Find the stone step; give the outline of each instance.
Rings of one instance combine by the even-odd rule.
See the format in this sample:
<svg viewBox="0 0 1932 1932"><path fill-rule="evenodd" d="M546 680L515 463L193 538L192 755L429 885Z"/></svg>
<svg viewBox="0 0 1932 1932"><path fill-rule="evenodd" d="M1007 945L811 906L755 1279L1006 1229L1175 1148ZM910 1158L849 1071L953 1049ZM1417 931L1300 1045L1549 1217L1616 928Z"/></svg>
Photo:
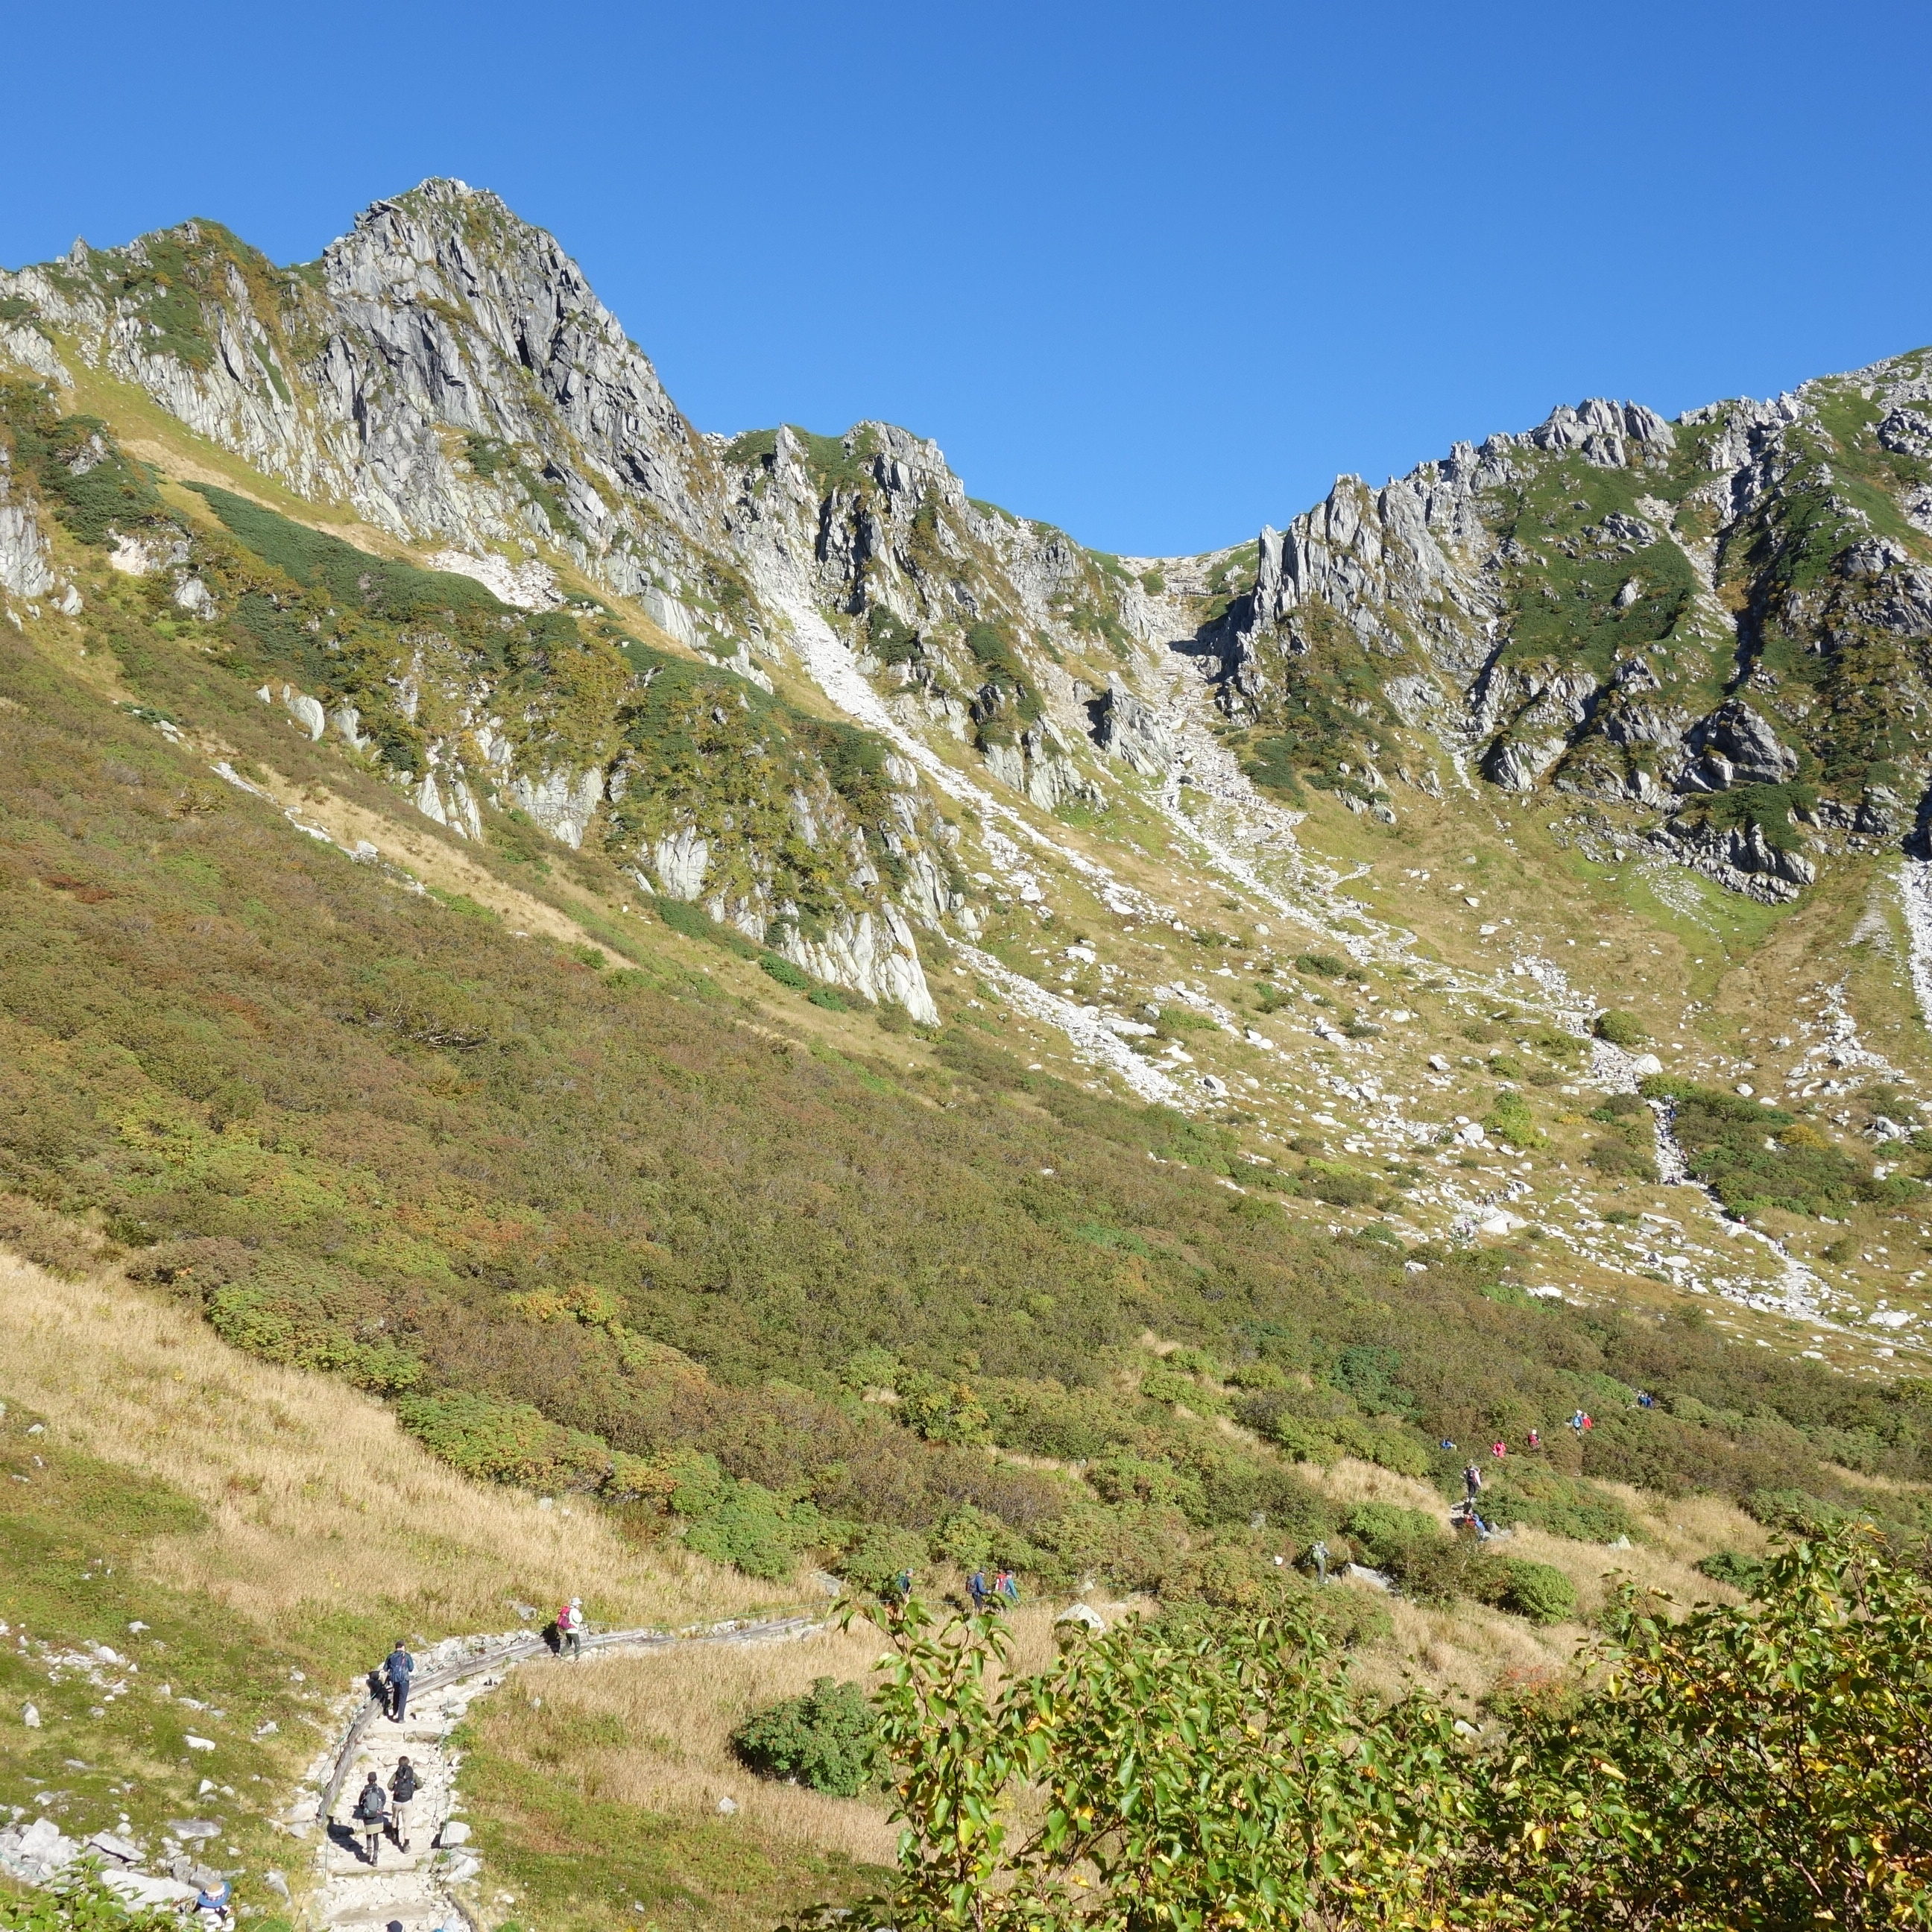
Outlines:
<svg viewBox="0 0 1932 1932"><path fill-rule="evenodd" d="M440 1910L443 1902L440 1890L418 1874L368 1874L360 1880L334 1879L324 1888L321 1903L329 1922L336 1922L344 1914L408 1909L424 1910Z"/></svg>
<svg viewBox="0 0 1932 1932"><path fill-rule="evenodd" d="M345 1848L332 1848L321 1867L331 1878L411 1874L424 1867L434 1855L424 1840L412 1839L412 1850L408 1852L398 1852L393 1844L385 1844L376 1864L373 1868Z"/></svg>
<svg viewBox="0 0 1932 1932"><path fill-rule="evenodd" d="M446 1921L460 1925L451 1902L440 1898L426 1898L358 1904L329 1911L326 1922L332 1926L383 1926L392 1921L400 1920L407 1932L415 1932L415 1928L439 1926Z"/></svg>

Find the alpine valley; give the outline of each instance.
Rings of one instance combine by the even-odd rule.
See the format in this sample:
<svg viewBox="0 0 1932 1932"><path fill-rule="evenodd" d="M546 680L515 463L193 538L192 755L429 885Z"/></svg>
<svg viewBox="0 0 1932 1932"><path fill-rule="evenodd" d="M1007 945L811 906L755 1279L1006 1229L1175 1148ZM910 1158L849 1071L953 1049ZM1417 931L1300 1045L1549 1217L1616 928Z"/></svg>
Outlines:
<svg viewBox="0 0 1932 1932"><path fill-rule="evenodd" d="M1343 476L1322 503L1202 556L1119 557L968 492L934 444L902 428L698 429L558 244L482 190L436 179L369 208L316 261L284 268L206 219L0 276L0 1233L35 1277L107 1282L142 1322L381 1414L435 1480L572 1500L606 1564L683 1564L654 1603L776 1614L821 1586L1006 1564L1038 1592L1247 1605L1295 1578L1317 1540L1400 1592L1346 1592L1352 1639L1462 1694L1567 1658L1618 1569L1723 1601L1780 1525L1865 1513L1902 1540L1932 1532L1932 350L1666 420L1636 401L1582 400L1376 486ZM760 1923L890 1857L890 1834L793 1798L755 1823L762 1865L716 1863L729 1757L679 1772L677 1714L633 1708L649 1776L562 1692L471 1734L491 1868L561 1924ZM1456 1572L1432 1539L1472 1445L1544 1438L1490 1485L1514 1566ZM646 1856L613 1822L623 1803L686 1821ZM567 1586L520 1552L501 1558L512 1595ZM52 1366L4 1414L61 1415ZM487 1586L444 1622L487 1630Z"/></svg>

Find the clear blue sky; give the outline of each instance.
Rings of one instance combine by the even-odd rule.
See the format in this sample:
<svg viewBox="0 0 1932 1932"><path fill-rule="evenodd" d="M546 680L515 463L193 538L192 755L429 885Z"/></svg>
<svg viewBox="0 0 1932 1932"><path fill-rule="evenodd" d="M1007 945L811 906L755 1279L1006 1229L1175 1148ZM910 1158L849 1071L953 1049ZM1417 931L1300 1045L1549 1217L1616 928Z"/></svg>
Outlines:
<svg viewBox="0 0 1932 1932"><path fill-rule="evenodd" d="M9 8L8 169L0 196L0 260L10 266L202 214L222 220L280 261L310 258L369 200L440 172L490 187L562 238L700 426L726 430L788 420L829 432L869 415L937 438L972 490L1114 550L1174 553L1240 540L1318 498L1338 470L1383 476L1588 394L1634 396L1668 412L1724 394L1763 392L1932 340L1932 8L1883 0L1355 4L923 3L394 4L102 4Z"/></svg>

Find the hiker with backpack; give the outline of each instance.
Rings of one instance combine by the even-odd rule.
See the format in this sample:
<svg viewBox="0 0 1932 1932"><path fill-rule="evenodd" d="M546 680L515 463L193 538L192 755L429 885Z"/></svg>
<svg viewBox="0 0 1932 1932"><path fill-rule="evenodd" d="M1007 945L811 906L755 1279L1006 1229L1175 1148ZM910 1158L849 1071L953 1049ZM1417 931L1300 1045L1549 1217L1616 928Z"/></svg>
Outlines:
<svg viewBox="0 0 1932 1932"><path fill-rule="evenodd" d="M559 1654L580 1660L584 1624L580 1599L573 1598L559 1612L556 1622L559 1640Z"/></svg>
<svg viewBox="0 0 1932 1932"><path fill-rule="evenodd" d="M415 1662L402 1637L399 1636L382 1666L382 1676L389 1691L389 1717L393 1723L400 1725L405 1720Z"/></svg>
<svg viewBox="0 0 1932 1932"><path fill-rule="evenodd" d="M378 1862L380 1846L388 1820L386 1799L376 1772L370 1771L355 1804L352 1813L356 1828L364 1840L366 1862L374 1868Z"/></svg>
<svg viewBox="0 0 1932 1932"><path fill-rule="evenodd" d="M968 1579L967 1588L974 1614L983 1614L987 1606L988 1592L987 1580L983 1568L975 1569Z"/></svg>
<svg viewBox="0 0 1932 1932"><path fill-rule="evenodd" d="M401 1756L388 1786L391 1798L390 1821L392 1832L400 1852L407 1852L410 1846L407 1834L410 1809L417 1793L418 1778L408 1756Z"/></svg>
<svg viewBox="0 0 1932 1932"><path fill-rule="evenodd" d="M1016 1576L1010 1569L1003 1568L998 1571L994 1581L994 1594L1000 1605L1008 1610L1016 1609L1018 1600L1018 1590Z"/></svg>

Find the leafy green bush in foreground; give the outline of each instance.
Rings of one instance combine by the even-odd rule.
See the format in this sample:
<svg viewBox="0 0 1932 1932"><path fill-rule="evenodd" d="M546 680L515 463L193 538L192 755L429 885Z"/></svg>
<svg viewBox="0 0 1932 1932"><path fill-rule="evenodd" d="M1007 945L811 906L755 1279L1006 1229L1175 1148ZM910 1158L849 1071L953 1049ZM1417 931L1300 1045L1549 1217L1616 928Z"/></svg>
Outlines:
<svg viewBox="0 0 1932 1932"><path fill-rule="evenodd" d="M918 1603L884 1613L898 1660L877 1703L904 1834L894 1886L838 1918L870 1932L1217 1927L1468 1928L1494 1932L1615 1925L1726 1932L1926 1924L1932 1904L1932 1586L1861 1531L1784 1547L1767 1564L1760 1604L1700 1609L1680 1620L1628 1588L1595 1647L1570 1678L1496 1700L1489 1729L1476 1735L1424 1693L1386 1703L1351 1683L1347 1660L1310 1616L1239 1620L1197 1612L1068 1638L1058 1660L1033 1676L1004 1676L1005 1636L984 1619L934 1629Z"/></svg>

